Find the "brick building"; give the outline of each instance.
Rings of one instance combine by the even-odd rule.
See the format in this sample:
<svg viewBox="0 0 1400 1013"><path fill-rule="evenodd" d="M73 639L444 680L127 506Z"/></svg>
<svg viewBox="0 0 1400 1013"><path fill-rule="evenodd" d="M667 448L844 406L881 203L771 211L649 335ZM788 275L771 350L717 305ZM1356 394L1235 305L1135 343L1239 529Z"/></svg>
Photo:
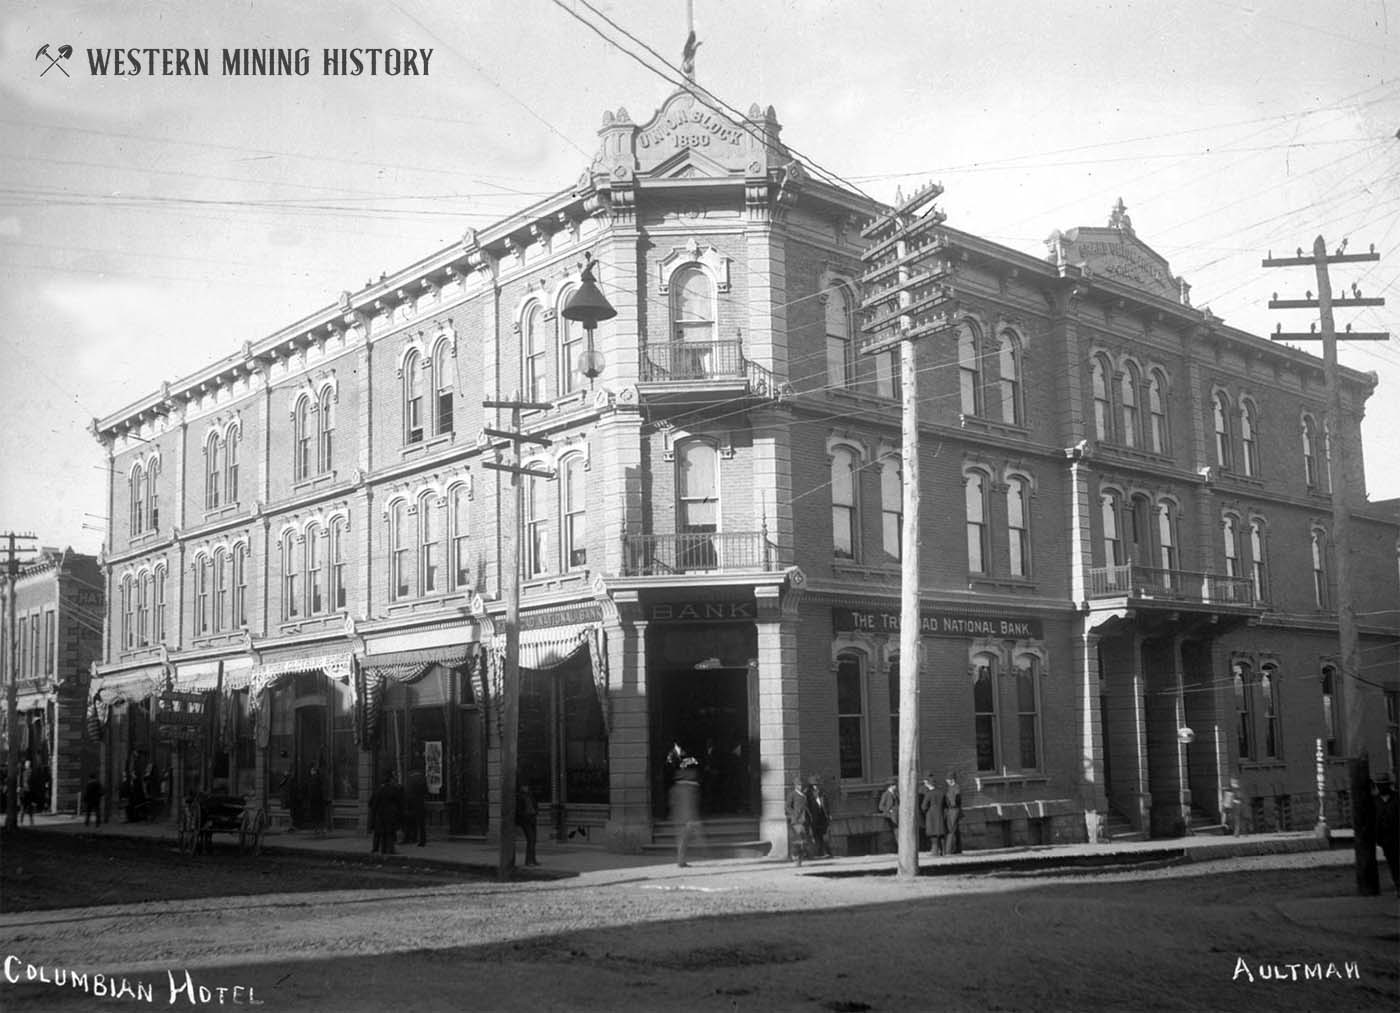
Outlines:
<svg viewBox="0 0 1400 1013"><path fill-rule="evenodd" d="M635 849L666 837L666 753L677 742L705 766L703 802L714 835L785 843L784 788L798 772L826 780L838 847L872 846L875 797L895 767L900 569L899 394L893 358L856 355L860 225L875 209L867 199L813 177L784 147L774 110L752 107L742 124L677 92L644 124L619 111L604 116L599 153L578 185L388 276L94 423L111 459L108 643L101 678L120 764L175 772L170 786L210 779L266 798L277 820L301 819L316 776L342 823L362 825L369 790L385 769L427 768L434 818L455 832L492 833L498 781L504 542L513 520L511 491L483 427L508 428L510 413L482 404L518 395L553 407L524 413L522 429L549 442L527 459L557 477L526 480L522 564L520 769L564 838ZM1311 749L1345 692L1375 693L1372 755L1384 747L1381 693L1395 706L1396 616L1364 619L1369 682L1327 681L1337 603L1309 593L1313 544L1326 548L1328 425L1356 428L1373 379L1347 371L1347 417L1326 419L1319 360L1237 331L1188 304L1186 287L1134 233L1120 205L1109 226L1056 234L1040 259L949 229L959 279L960 331L920 346L923 500L922 766L961 780L970 845L1084 837L1088 811L1168 834L1198 813L1216 819L1220 783L1241 770L1272 797L1304 793L1314 770ZM1359 508L1359 583L1370 602L1397 599L1396 511ZM587 252L616 315L595 334L605 369L591 382L575 369L587 336L561 316ZM1337 758L1359 746L1329 732Z"/></svg>
<svg viewBox="0 0 1400 1013"><path fill-rule="evenodd" d="M88 773L96 769L98 745L87 724L90 670L102 658L102 627L105 610L102 573L96 557L64 549L43 547L32 561L21 565L15 586L14 637L12 644L8 587L0 597L0 649L7 653L6 673L17 674L18 721L16 728L21 766L42 770L49 791L40 805L51 811L78 811L80 791ZM8 762L8 737L0 745L0 763Z"/></svg>

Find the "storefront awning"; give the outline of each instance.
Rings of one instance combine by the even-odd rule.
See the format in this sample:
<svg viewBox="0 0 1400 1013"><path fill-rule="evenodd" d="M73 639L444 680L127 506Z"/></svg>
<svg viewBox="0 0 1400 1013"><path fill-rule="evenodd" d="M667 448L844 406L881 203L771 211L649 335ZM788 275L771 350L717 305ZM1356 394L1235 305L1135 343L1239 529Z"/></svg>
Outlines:
<svg viewBox="0 0 1400 1013"><path fill-rule="evenodd" d="M101 693L101 702L106 706L113 706L123 701L138 702L159 694L166 687L166 668L163 663L130 670L99 675L93 679L90 685L90 698L95 698Z"/></svg>
<svg viewBox="0 0 1400 1013"><path fill-rule="evenodd" d="M361 656L361 667L366 676L373 680L382 680L398 682L410 682L420 677L434 665L440 665L447 668L456 668L470 661L478 652L478 644L473 643L444 648L433 648Z"/></svg>
<svg viewBox="0 0 1400 1013"><path fill-rule="evenodd" d="M178 691L193 692L216 690L221 686L225 693L248 687L254 665L252 658L241 656L222 661L208 661L178 664L175 686ZM222 663L222 675L219 669Z"/></svg>
<svg viewBox="0 0 1400 1013"><path fill-rule="evenodd" d="M353 670L353 655L349 653L334 653L303 656L250 666L246 674L246 685L254 697L286 676L321 670L328 678L350 682ZM227 690L244 687L226 682ZM243 679L242 673L235 673L235 679Z"/></svg>
<svg viewBox="0 0 1400 1013"><path fill-rule="evenodd" d="M556 667L588 647L590 633L597 629L597 623L584 623L540 629L522 631L520 635L518 665L522 668L544 670ZM497 634L493 646L498 655L504 656L506 644L505 634Z"/></svg>

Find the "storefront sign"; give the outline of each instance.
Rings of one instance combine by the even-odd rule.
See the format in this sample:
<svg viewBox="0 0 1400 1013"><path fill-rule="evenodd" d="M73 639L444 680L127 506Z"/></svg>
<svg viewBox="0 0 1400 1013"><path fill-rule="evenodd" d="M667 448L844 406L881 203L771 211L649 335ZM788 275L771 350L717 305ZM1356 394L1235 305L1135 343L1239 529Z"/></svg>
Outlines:
<svg viewBox="0 0 1400 1013"><path fill-rule="evenodd" d="M158 711L155 715L155 721L157 725L201 726L208 720L208 716L202 713L198 713L167 711Z"/></svg>
<svg viewBox="0 0 1400 1013"><path fill-rule="evenodd" d="M160 699L162 703L203 703L204 699L204 694L200 692L165 691L161 694Z"/></svg>
<svg viewBox="0 0 1400 1013"><path fill-rule="evenodd" d="M197 727L177 725L159 724L156 730L157 738L163 741L171 742L176 741L198 741L202 736L202 729Z"/></svg>
<svg viewBox="0 0 1400 1013"><path fill-rule="evenodd" d="M689 602L684 601L653 603L647 609L646 616L649 621L693 622L736 621L753 621L757 619L757 608L753 600L722 602L709 601Z"/></svg>
<svg viewBox="0 0 1400 1013"><path fill-rule="evenodd" d="M425 772L429 793L435 795L441 794L444 782L443 771L443 745L441 741L424 741Z"/></svg>
<svg viewBox="0 0 1400 1013"><path fill-rule="evenodd" d="M600 605L584 605L566 609L557 609L541 612L522 614L519 627L522 631L597 622L602 621L602 611Z"/></svg>
<svg viewBox="0 0 1400 1013"><path fill-rule="evenodd" d="M983 613L960 613L924 610L920 616L920 635L938 637L984 637L1026 639L1040 639L1044 637L1042 620ZM896 612L869 610L855 610L837 607L832 609L833 629L837 632L860 632L897 634L900 630L900 614Z"/></svg>

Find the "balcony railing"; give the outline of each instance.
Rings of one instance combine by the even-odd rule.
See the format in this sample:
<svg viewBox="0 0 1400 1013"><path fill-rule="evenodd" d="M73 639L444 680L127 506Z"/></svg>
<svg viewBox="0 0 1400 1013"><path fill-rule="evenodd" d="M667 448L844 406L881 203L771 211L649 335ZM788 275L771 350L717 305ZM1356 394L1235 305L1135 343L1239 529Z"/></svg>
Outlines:
<svg viewBox="0 0 1400 1013"><path fill-rule="evenodd" d="M782 399L789 391L778 387L771 371L747 359L738 340L682 341L645 345L640 370L640 383L668 383L725 380L744 382L750 392L759 396Z"/></svg>
<svg viewBox="0 0 1400 1013"><path fill-rule="evenodd" d="M674 574L725 571L773 571L777 566L776 547L770 542L765 532L746 532L659 534L626 536L624 540L624 576L662 576Z"/></svg>
<svg viewBox="0 0 1400 1013"><path fill-rule="evenodd" d="M1256 605L1251 579L1200 572L1155 568L1129 564L1090 568L1088 594L1091 599L1122 597L1151 600L1251 606Z"/></svg>

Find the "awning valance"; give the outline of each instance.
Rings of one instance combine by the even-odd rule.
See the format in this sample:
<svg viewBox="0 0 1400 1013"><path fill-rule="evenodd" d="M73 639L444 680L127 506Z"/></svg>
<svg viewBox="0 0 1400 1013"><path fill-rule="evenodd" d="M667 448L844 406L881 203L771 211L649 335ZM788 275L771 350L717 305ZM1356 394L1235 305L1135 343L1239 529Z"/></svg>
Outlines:
<svg viewBox="0 0 1400 1013"><path fill-rule="evenodd" d="M368 678L398 682L410 682L418 678L434 665L441 665L447 668L455 668L467 663L475 657L479 646L473 643L446 648L433 648L410 651L391 652L379 655L365 655L361 657L361 667Z"/></svg>
<svg viewBox="0 0 1400 1013"><path fill-rule="evenodd" d="M595 623L585 623L523 631L520 633L518 667L539 670L545 670L559 666L589 645L589 633L597 628ZM499 656L504 655L506 645L505 634L497 634L493 647Z"/></svg>
<svg viewBox="0 0 1400 1013"><path fill-rule="evenodd" d="M293 658L253 666L247 672L247 686L254 697L287 676L321 670L328 678L350 682L353 669L353 655L349 653L336 653ZM226 684L226 688L243 688L239 686Z"/></svg>
<svg viewBox="0 0 1400 1013"><path fill-rule="evenodd" d="M139 702L160 693L166 687L166 667L162 664L125 671L98 675L90 684L90 698L96 698L100 693L105 706L112 706L121 701Z"/></svg>

